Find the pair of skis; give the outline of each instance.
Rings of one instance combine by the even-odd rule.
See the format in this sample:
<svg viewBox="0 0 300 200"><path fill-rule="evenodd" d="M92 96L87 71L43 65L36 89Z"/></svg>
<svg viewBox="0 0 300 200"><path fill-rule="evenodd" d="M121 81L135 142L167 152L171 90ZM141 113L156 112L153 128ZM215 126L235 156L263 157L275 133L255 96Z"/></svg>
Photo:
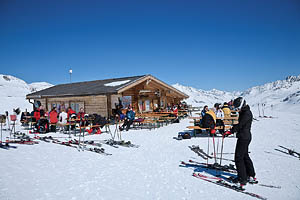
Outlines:
<svg viewBox="0 0 300 200"><path fill-rule="evenodd" d="M216 177L210 177L203 175L200 173L193 173L193 176L202 180L218 185L235 191L251 196L257 198L257 199L266 200L267 198L252 192L245 191L245 189L237 186L234 184L226 182L224 179Z"/></svg>
<svg viewBox="0 0 300 200"><path fill-rule="evenodd" d="M38 139L42 141L50 143L51 142L53 143L62 145L70 147L75 148L79 151L89 151L97 153L104 155L111 155L113 154L107 153L106 153L104 148L93 147L88 147L85 145L80 145L82 144L78 142L80 141L74 140L70 140L66 142L61 141L50 136L46 136L44 137L35 137L35 139ZM89 144L87 145L92 145L90 144Z"/></svg>
<svg viewBox="0 0 300 200"><path fill-rule="evenodd" d="M15 140L6 140L6 144L7 143L11 144L9 143L20 144L31 145L38 144L38 142L37 141L33 141L30 139L25 139L27 140L22 139L19 139Z"/></svg>
<svg viewBox="0 0 300 200"><path fill-rule="evenodd" d="M282 149L278 149L276 148L275 150L285 154L290 155L292 156L300 159L300 153L297 152L289 148L279 145L280 148L282 148Z"/></svg>
<svg viewBox="0 0 300 200"><path fill-rule="evenodd" d="M227 172L234 174L238 173L236 171L236 170L233 165L228 165L230 166L224 165L225 166L220 166L217 164L211 164L203 163L191 160L189 160L189 163L187 163L183 161L181 161L181 164L186 166L195 167L210 169ZM280 189L281 187L282 186L269 185L265 184L261 184L257 182L253 184L265 187L271 188L275 188ZM232 181L235 176L235 175L225 179L223 179L229 182L233 182ZM214 178L218 178L220 177L216 177ZM250 183L248 184L252 184L254 183Z"/></svg>
<svg viewBox="0 0 300 200"><path fill-rule="evenodd" d="M104 140L99 142L116 148L118 148L120 146L127 147L138 148L139 146L140 145L133 144L129 141L123 141L125 140L117 141L111 139L107 139L109 140Z"/></svg>
<svg viewBox="0 0 300 200"><path fill-rule="evenodd" d="M222 166L217 163L213 164L203 163L191 160L189 160L189 163L187 163L183 161L181 161L181 164L186 166L189 167L203 168L210 169L214 170L227 172L231 173L236 174L237 172L233 165L222 165Z"/></svg>
<svg viewBox="0 0 300 200"><path fill-rule="evenodd" d="M12 146L8 143L2 143L1 141L0 146L0 148L3 149L9 150L10 149L16 149L17 147L16 146Z"/></svg>

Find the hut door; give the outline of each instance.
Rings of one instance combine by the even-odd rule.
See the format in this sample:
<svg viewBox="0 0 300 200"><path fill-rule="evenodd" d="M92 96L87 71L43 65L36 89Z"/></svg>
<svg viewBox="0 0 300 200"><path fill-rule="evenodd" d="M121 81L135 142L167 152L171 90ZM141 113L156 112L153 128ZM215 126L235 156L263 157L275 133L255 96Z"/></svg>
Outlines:
<svg viewBox="0 0 300 200"><path fill-rule="evenodd" d="M145 111L150 111L151 107L150 109L150 100L145 100Z"/></svg>

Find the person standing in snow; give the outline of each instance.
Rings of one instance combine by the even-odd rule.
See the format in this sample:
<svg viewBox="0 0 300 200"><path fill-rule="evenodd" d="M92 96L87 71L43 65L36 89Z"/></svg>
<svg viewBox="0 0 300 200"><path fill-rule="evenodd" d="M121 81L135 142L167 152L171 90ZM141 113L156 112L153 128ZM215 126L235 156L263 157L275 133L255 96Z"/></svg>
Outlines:
<svg viewBox="0 0 300 200"><path fill-rule="evenodd" d="M249 145L252 139L251 132L251 128L253 117L252 113L250 109L249 105L247 105L245 100L241 96L233 101L233 106L237 109L239 113L238 124L234 125L230 133L237 133L237 140L235 152L235 161L237 172L237 178L233 181L241 187L245 186L247 182L252 183L256 182L254 166L248 152Z"/></svg>
<svg viewBox="0 0 300 200"><path fill-rule="evenodd" d="M51 123L50 127L50 131L52 132L56 132L56 124L58 121L58 114L55 107L54 106L49 114L50 120L50 125Z"/></svg>
<svg viewBox="0 0 300 200"><path fill-rule="evenodd" d="M65 109L62 109L62 111L59 115L59 121L60 131L63 131L65 126L66 126L68 118L68 115L65 111Z"/></svg>

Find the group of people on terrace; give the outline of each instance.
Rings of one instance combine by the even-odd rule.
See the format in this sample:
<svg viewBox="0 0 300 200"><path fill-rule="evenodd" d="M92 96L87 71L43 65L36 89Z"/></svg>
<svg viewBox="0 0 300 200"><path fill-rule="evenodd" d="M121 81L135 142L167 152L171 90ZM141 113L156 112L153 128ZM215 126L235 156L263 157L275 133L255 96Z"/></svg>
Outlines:
<svg viewBox="0 0 300 200"><path fill-rule="evenodd" d="M222 106L220 103L215 103L213 108L211 109L210 110L206 104L201 112L201 116L202 118L199 125L204 128L211 128L211 131L214 132L216 132L215 131L214 127L218 126L219 127L223 127L223 129L220 129L219 131L222 135L224 132L224 127L225 128L223 119L231 117L231 110L233 109L232 102L233 101L228 102L230 103L224 102Z"/></svg>
<svg viewBox="0 0 300 200"><path fill-rule="evenodd" d="M30 113L26 110L22 113L21 118L21 123L24 125L30 123L28 122L33 122L38 129L38 126L42 124L43 129L46 129L42 131L49 132L49 127L51 132L55 132L56 130L56 123L60 128L60 130L63 130L63 127L68 123L68 119L72 118L76 118L81 119L79 118L84 118L85 114L84 109L80 107L80 111L77 113L70 107L68 107L66 111L63 107L59 113L56 108L57 107L53 107L50 112L42 105L37 108L33 108L35 109ZM49 126L50 123L50 127Z"/></svg>

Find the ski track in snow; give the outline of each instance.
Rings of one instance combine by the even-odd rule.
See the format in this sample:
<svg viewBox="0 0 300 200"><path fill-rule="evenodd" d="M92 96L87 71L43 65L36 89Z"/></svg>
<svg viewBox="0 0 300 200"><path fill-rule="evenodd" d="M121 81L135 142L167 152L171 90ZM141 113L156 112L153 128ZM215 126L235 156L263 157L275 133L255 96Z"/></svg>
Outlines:
<svg viewBox="0 0 300 200"><path fill-rule="evenodd" d="M180 161L187 161L191 159L205 162L187 147L191 145L198 145L206 151L207 147L207 137L201 137L178 141L171 138L184 131L189 124L190 119L183 119L180 124L173 124L153 130L131 130L122 134L122 138L140 146L139 148L128 148L124 147L114 148L104 144L105 151L114 155L106 156L87 151L81 152L74 148L40 141L38 145L14 145L19 148L7 150L0 149L0 199L22 199L26 200L39 199L131 199L214 199L254 199L254 198L192 177L192 173L202 169L189 168L180 166ZM281 145L300 151L299 146L300 141L299 134L299 118L297 114L277 112L277 118L270 119L261 118L253 123L252 131L253 137L250 147L250 155L253 160L258 180L263 184L280 185L282 189L274 189L251 185L246 186L247 191L256 193L269 199L299 199L300 194L299 185L300 172L298 159L273 150ZM234 152L236 139L232 137L225 139L224 152ZM93 139L98 140L108 139L110 135L104 132L102 135L86 136L87 140ZM233 159L233 155L223 155L224 158ZM62 134L50 133L50 135L67 136ZM210 153L212 150L212 140L210 140ZM3 135L8 135L8 131L4 131ZM216 141L222 142L220 136ZM223 160L223 164L231 163ZM265 153L266 150L275 154ZM113 132L114 127L110 127Z"/></svg>

